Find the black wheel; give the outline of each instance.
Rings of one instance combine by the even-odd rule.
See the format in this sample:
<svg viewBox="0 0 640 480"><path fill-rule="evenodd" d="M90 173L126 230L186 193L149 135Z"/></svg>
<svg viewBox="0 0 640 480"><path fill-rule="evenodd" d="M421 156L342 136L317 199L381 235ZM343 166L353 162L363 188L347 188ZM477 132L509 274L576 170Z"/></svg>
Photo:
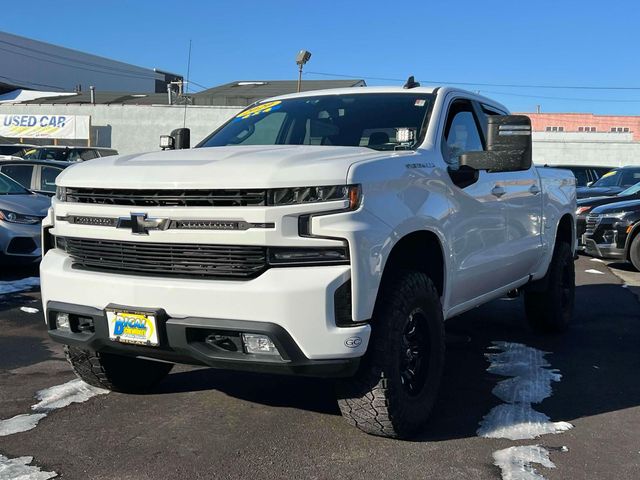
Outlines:
<svg viewBox="0 0 640 480"><path fill-rule="evenodd" d="M629 253L629 258L635 269L640 271L640 233L635 236L630 246Z"/></svg>
<svg viewBox="0 0 640 480"><path fill-rule="evenodd" d="M407 438L423 428L428 419L436 399L444 365L444 323L439 294L429 277L420 272L402 272L385 282L381 297L377 303L372 322L372 334L368 350L355 377L339 382L338 401L343 417L350 423L367 433L386 437Z"/></svg>
<svg viewBox="0 0 640 480"><path fill-rule="evenodd" d="M526 288L524 301L527 319L531 326L536 330L544 332L562 332L568 328L573 314L575 290L575 273L574 262L570 245L564 242L558 242L555 247L551 263L545 277Z"/></svg>
<svg viewBox="0 0 640 480"><path fill-rule="evenodd" d="M77 376L90 385L101 388L124 393L143 393L151 389L167 376L174 364L172 364L137 358L89 351L70 346L65 346L65 355Z"/></svg>

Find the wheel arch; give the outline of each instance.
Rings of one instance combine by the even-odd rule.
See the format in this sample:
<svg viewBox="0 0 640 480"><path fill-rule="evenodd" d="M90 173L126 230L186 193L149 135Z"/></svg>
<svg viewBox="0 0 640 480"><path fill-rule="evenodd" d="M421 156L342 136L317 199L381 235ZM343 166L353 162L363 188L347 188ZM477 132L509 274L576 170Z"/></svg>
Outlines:
<svg viewBox="0 0 640 480"><path fill-rule="evenodd" d="M417 270L428 275L433 282L440 296L444 297L446 286L446 269L444 248L438 235L431 230L419 230L408 233L395 243L390 252L385 263L378 292L378 299L386 278L387 280L395 270L402 269Z"/></svg>
<svg viewBox="0 0 640 480"><path fill-rule="evenodd" d="M560 242L564 242L568 243L571 247L573 252L575 241L575 220L573 216L569 213L565 213L560 219L558 223L556 231L556 235L554 245Z"/></svg>

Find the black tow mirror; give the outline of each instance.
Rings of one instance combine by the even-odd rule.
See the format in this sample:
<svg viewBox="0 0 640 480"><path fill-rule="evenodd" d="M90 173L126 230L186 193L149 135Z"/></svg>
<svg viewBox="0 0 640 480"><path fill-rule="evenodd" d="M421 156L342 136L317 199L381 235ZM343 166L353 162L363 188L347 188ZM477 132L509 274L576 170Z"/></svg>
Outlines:
<svg viewBox="0 0 640 480"><path fill-rule="evenodd" d="M488 116L488 122L486 151L466 152L460 156L459 165L468 167L474 170L486 170L494 172L528 170L532 164L532 150L531 121L529 117L522 115L506 115L504 116Z"/></svg>
<svg viewBox="0 0 640 480"><path fill-rule="evenodd" d="M170 135L162 135L160 138L160 147L162 150L171 149L190 149L190 128L179 128L172 131Z"/></svg>

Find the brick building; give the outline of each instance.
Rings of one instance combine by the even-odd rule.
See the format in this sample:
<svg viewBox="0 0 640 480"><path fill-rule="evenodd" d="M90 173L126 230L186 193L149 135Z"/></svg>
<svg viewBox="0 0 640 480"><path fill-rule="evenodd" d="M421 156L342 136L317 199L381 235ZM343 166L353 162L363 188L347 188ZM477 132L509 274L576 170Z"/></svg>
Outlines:
<svg viewBox="0 0 640 480"><path fill-rule="evenodd" d="M622 133L631 134L633 142L640 142L640 116L625 116L601 115L578 113L524 113L532 119L533 132L566 132L589 133Z"/></svg>

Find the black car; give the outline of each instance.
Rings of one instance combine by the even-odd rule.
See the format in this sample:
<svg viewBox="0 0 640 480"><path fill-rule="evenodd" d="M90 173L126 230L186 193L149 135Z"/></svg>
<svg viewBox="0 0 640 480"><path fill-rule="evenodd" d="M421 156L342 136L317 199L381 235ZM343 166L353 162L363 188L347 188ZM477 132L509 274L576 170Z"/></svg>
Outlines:
<svg viewBox="0 0 640 480"><path fill-rule="evenodd" d="M576 179L576 187L585 187L595 182L605 174L613 169L614 167L595 166L577 165L546 165L544 167L565 169L571 171Z"/></svg>
<svg viewBox="0 0 640 480"><path fill-rule="evenodd" d="M0 160L0 173L4 174L11 178L27 189L42 194L53 196L56 190L55 179L63 170L71 165L72 163L57 161L16 159L14 160Z"/></svg>
<svg viewBox="0 0 640 480"><path fill-rule="evenodd" d="M640 218L640 200L620 202L595 207L587 217L586 226L586 231L584 236L586 252L597 257L616 259L624 261L630 261L636 269L640 270Z"/></svg>
<svg viewBox="0 0 640 480"><path fill-rule="evenodd" d="M0 155L8 155L18 157L23 157L26 151L34 147L35 146L16 143L18 144L0 144Z"/></svg>
<svg viewBox="0 0 640 480"><path fill-rule="evenodd" d="M581 187L576 189L578 198L582 198L602 196L613 196L634 185L640 181L640 166L628 166L624 167L616 168L605 174L599 180L587 187Z"/></svg>
<svg viewBox="0 0 640 480"><path fill-rule="evenodd" d="M51 160L71 162L79 162L107 156L116 155L118 154L117 150L99 147L54 146L44 146L40 147L35 147L25 153L23 158L31 160Z"/></svg>
<svg viewBox="0 0 640 480"><path fill-rule="evenodd" d="M576 221L576 229L579 245L583 247L582 236L585 232L586 228L586 219L590 211L596 207L603 205L619 202L633 200L640 200L640 182L613 196L590 197L577 200Z"/></svg>

